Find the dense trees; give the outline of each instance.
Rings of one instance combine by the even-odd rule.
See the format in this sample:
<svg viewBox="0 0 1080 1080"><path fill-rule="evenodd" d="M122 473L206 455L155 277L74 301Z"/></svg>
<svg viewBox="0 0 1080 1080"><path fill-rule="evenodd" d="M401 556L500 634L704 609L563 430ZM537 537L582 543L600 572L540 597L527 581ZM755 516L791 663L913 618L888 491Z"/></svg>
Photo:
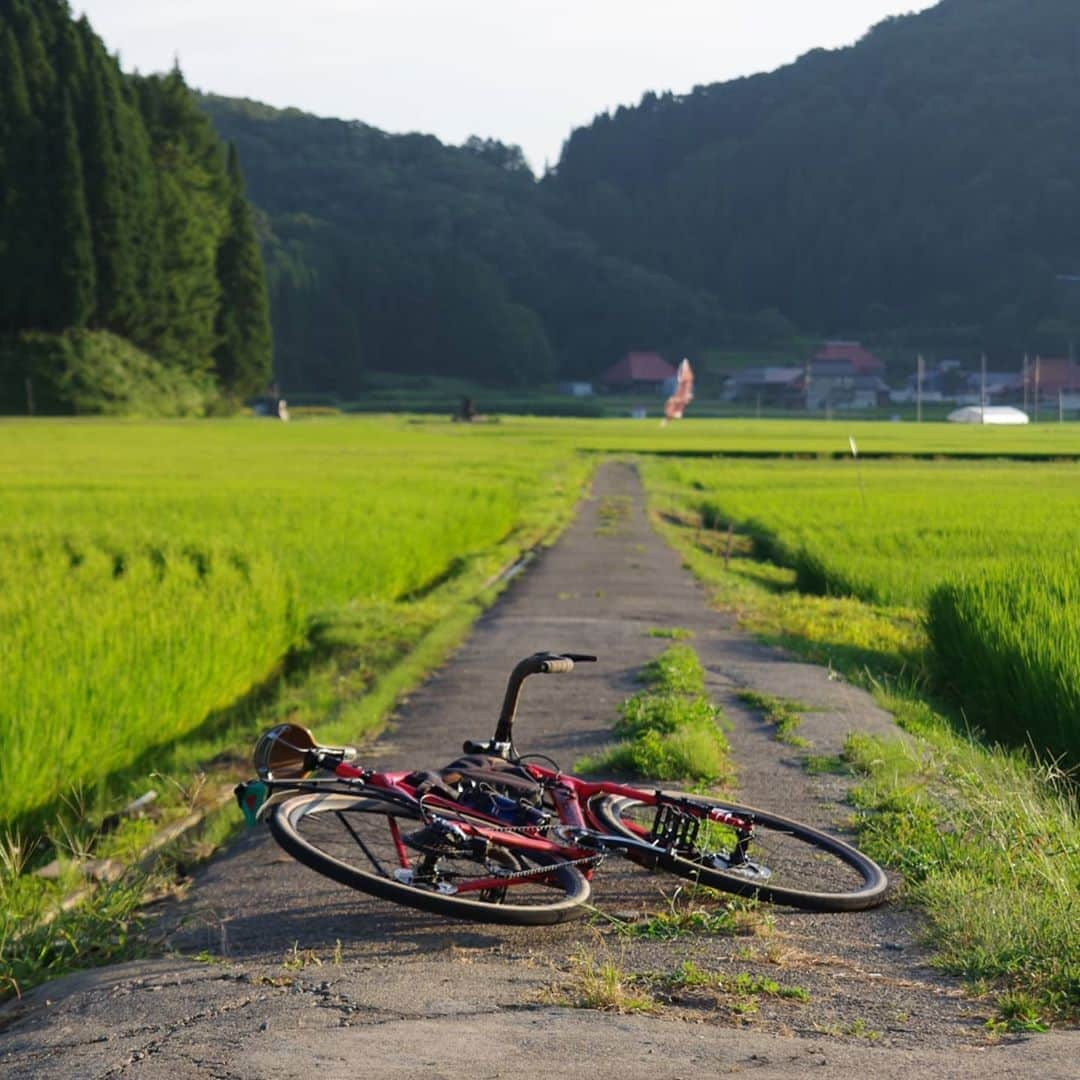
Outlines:
<svg viewBox="0 0 1080 1080"><path fill-rule="evenodd" d="M678 352L718 346L790 341L796 325L811 334L857 333L878 342L952 351L1062 351L1080 336L1080 318L1059 275L1080 272L1080 33L1073 0L947 0L921 15L886 20L851 49L815 52L772 74L698 88L685 96L654 93L571 134L556 170L537 183L517 148L473 136L459 150L422 136L390 136L368 127L213 98L203 102L221 132L240 146L255 201L267 214L265 239L283 381L289 386L352 392L368 370L451 373L507 383L528 383L560 374L590 376L633 346Z"/></svg>
<svg viewBox="0 0 1080 1080"><path fill-rule="evenodd" d="M851 49L814 52L772 74L699 88L684 96L646 94L638 106L603 115L570 136L555 174L545 180L553 212L567 225L585 230L603 249L711 292L736 309L775 307L804 327L825 331L848 327L863 332L965 327L987 347L1022 348L1061 308L1055 275L1080 269L1080 34L1075 0L947 0L923 14L886 20Z"/></svg>
<svg viewBox="0 0 1080 1080"><path fill-rule="evenodd" d="M557 169L538 182L517 147L474 136L458 149L421 135L391 136L367 126L190 93L179 71L156 77L125 76L85 20L74 21L65 0L0 0L0 338L0 399L23 395L19 356L79 357L81 383L93 369L93 334L109 333L135 346L134 352L103 344L114 370L142 371L149 356L199 387L218 385L235 396L256 390L270 378L271 315L277 377L286 389L360 394L369 373L452 374L501 385L530 386L559 376L590 377L631 348L655 348L673 355L723 347L787 343L799 327L814 334L857 333L875 341L946 350L1061 352L1080 339L1080 167L1080 29L1071 0L946 0L923 14L887 20L849 50L815 51L775 73L700 88L681 96L653 93L570 134ZM11 338L30 332L77 334L61 348L10 348Z"/></svg>
<svg viewBox="0 0 1080 1080"><path fill-rule="evenodd" d="M493 384L531 386L560 374L589 378L632 346L677 350L730 340L734 325L706 293L605 254L585 234L556 223L518 148L474 137L462 148L445 147L429 135L391 136L363 124L316 118L293 110L278 111L253 102L206 97L201 101L220 133L239 147L254 203L266 214L264 242L271 293L278 375L287 388L355 394L369 371L454 374Z"/></svg>
<svg viewBox="0 0 1080 1080"><path fill-rule="evenodd" d="M177 71L151 79L125 76L84 18L75 23L65 0L0 0L0 335L6 337L0 395L22 401L22 384L42 350L35 333L109 332L136 345L144 358L131 368L145 368L146 356L198 381L211 374L227 392L241 394L265 384L271 372L265 285L251 216L236 163L228 167L222 145ZM79 337L78 356L92 358L94 338ZM102 337L103 357L130 356ZM29 334L25 348L14 348L12 341ZM94 364L87 360L80 376L85 381ZM76 355L62 346L49 355Z"/></svg>

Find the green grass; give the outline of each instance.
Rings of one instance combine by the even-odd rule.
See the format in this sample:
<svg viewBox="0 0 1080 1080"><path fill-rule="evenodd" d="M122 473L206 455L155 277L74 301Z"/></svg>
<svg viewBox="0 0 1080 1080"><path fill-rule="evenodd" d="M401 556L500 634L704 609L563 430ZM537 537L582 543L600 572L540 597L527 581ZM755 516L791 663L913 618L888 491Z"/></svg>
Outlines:
<svg viewBox="0 0 1080 1080"><path fill-rule="evenodd" d="M925 699L929 682L921 672L926 646L925 633L909 609L844 598L805 595L794 588L793 572L735 558L728 571L708 532L668 519L660 525L698 576L711 587L715 604L735 610L744 627L871 690L913 738L907 743L855 737L848 742L844 759L810 755L805 761L810 772L862 775L857 794L859 845L903 876L906 897L926 913L928 939L939 967L961 976L995 1005L994 1025L1011 1030L1035 1030L1080 1018L1080 820L1074 788L1055 768L1037 766L1022 752L992 749L963 731L962 720Z"/></svg>
<svg viewBox="0 0 1080 1080"><path fill-rule="evenodd" d="M1008 744L1029 743L1042 755L1080 766L1080 559L1074 551L1053 562L1018 560L1007 568L985 575L972 575L939 586L929 597L927 616L930 668L936 684L991 738Z"/></svg>
<svg viewBox="0 0 1080 1080"><path fill-rule="evenodd" d="M667 897L665 908L634 919L622 919L608 915L601 915L604 923L620 937L665 941L679 940L686 937L748 935L764 933L772 929L772 915L755 901L730 896L704 886L680 887Z"/></svg>
<svg viewBox="0 0 1080 1080"><path fill-rule="evenodd" d="M613 772L654 780L687 780L714 785L729 784L733 776L728 744L721 727L724 722L723 712L704 696L704 671L694 650L686 644L672 645L642 669L638 677L649 688L623 701L613 732L621 741L599 753L579 760L574 768L590 773Z"/></svg>
<svg viewBox="0 0 1080 1080"><path fill-rule="evenodd" d="M961 739L928 709L899 700L893 705L920 739L912 744L851 736L844 756L865 778L855 792L856 804L871 812L860 823L860 845L904 874L906 893L926 912L937 965L964 978L994 999L1004 1022L1014 1021L1017 1001L1026 1002L1030 1021L1046 1024L1080 1017L1080 823L1071 793L1037 775L1021 757Z"/></svg>
<svg viewBox="0 0 1080 1080"><path fill-rule="evenodd" d="M774 727L775 736L777 740L797 748L805 748L810 745L808 741L797 734L803 718L802 714L808 710L804 703L750 690L742 690L737 695L741 701L761 713L763 719Z"/></svg>
<svg viewBox="0 0 1080 1080"><path fill-rule="evenodd" d="M527 431L490 433L441 423L329 420L289 426L247 421L188 423L51 422L6 424L0 448L0 483L5 511L0 527L0 821L32 828L52 818L62 793L81 789L83 801L108 799L107 778L135 766L150 751L182 740L276 676L289 654L302 649L317 612L350 606L363 619L372 613L390 628L411 622L413 608L434 589L456 578L482 579L495 565L566 517L587 468L568 444L533 440Z"/></svg>
<svg viewBox="0 0 1080 1080"><path fill-rule="evenodd" d="M534 434L573 441L578 447L595 452L627 452L668 454L708 458L712 455L804 456L850 457L849 436L854 438L863 459L882 454L904 457L924 455L933 457L959 455L990 459L1014 455L1043 459L1080 454L1080 423L1049 423L1009 429L939 423L889 423L856 419L835 421L790 419L755 420L731 417L720 419L695 418L692 411L688 419L661 428L654 420L638 421L633 420L537 419L524 422Z"/></svg>
<svg viewBox="0 0 1080 1080"><path fill-rule="evenodd" d="M648 686L653 693L690 695L704 693L704 670L695 651L691 646L678 644L670 647L643 668L639 674L639 680Z"/></svg>
<svg viewBox="0 0 1080 1080"><path fill-rule="evenodd" d="M677 627L671 627L663 628L659 627L649 628L648 637L655 638L673 640L677 641L692 640L694 636L694 632L688 629Z"/></svg>
<svg viewBox="0 0 1080 1080"><path fill-rule="evenodd" d="M931 674L937 688L963 710L968 722L998 740L1080 765L1080 612L1076 550L1080 542L1080 463L747 462L673 461L646 465L649 482L670 514L700 521L712 536L710 558L727 542L719 533L733 523L740 534L730 562L736 574L819 599L817 616L851 607L851 599L884 611L886 622L911 624L909 647L884 650L908 668ZM836 631L846 649L852 633L839 626ZM880 663L867 649L866 664Z"/></svg>

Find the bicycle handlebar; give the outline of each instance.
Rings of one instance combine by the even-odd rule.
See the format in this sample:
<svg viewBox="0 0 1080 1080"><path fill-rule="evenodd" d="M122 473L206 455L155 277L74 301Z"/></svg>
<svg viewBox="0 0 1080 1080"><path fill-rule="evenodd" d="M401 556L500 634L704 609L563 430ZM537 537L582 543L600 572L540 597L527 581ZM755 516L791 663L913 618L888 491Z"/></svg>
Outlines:
<svg viewBox="0 0 1080 1080"><path fill-rule="evenodd" d="M531 675L542 673L569 673L577 662L595 662L598 657L587 654L539 652L520 661L514 668L508 680L506 691L493 742L510 746L513 720L515 716L522 685L525 679Z"/></svg>
<svg viewBox="0 0 1080 1080"><path fill-rule="evenodd" d="M540 660L539 673L567 673L573 670L575 663L580 662L596 662L597 657L584 654L562 654L558 655L544 654L535 654L539 657L546 655L546 659Z"/></svg>

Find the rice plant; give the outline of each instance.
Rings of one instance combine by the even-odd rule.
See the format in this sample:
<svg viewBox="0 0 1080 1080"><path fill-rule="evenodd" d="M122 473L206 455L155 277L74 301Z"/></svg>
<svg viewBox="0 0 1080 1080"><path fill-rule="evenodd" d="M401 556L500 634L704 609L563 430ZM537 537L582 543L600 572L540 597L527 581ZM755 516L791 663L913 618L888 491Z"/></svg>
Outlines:
<svg viewBox="0 0 1080 1080"><path fill-rule="evenodd" d="M344 605L408 607L450 580L485 566L495 551L529 543L567 511L587 469L566 440L535 438L529 427L464 429L442 422L377 419L323 421L283 425L246 421L188 423L62 422L8 423L0 444L0 823L37 822L73 786L95 799L105 778L202 726L267 678L304 639L315 613Z"/></svg>

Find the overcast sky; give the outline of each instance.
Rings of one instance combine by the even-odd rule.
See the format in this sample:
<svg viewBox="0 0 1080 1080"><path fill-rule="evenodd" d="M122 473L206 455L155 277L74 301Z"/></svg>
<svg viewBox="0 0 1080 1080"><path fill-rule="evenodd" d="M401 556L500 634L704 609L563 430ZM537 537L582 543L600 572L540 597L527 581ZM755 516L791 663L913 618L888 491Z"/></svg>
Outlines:
<svg viewBox="0 0 1080 1080"><path fill-rule="evenodd" d="M189 83L205 91L253 98L279 107L294 106L319 115L358 119L392 132L423 131L457 144L473 133L521 144L536 170L556 162L565 136L606 108L635 103L646 90L685 92L694 86L775 68L812 48L851 44L883 17L933 7L933 0L560 0L196 0L71 0L73 11L84 13L127 70L162 71L178 56Z"/></svg>

